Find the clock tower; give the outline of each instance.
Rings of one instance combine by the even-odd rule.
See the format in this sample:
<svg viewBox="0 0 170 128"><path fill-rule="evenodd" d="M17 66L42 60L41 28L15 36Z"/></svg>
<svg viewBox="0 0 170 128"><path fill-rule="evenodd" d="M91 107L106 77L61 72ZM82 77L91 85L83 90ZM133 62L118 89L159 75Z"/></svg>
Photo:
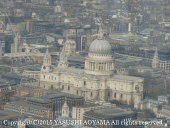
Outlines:
<svg viewBox="0 0 170 128"><path fill-rule="evenodd" d="M52 71L51 62L51 55L49 54L48 47L47 49L43 59L42 70L43 72L47 72Z"/></svg>

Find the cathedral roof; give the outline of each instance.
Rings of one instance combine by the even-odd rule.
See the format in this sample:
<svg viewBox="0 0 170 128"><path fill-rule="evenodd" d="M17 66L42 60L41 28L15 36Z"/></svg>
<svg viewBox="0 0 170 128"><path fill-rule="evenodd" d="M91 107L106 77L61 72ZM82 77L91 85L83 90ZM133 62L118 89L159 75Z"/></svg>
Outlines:
<svg viewBox="0 0 170 128"><path fill-rule="evenodd" d="M102 40L97 39L95 40L91 43L91 44L89 48L89 52L94 53L111 53L111 47L109 43L108 42L108 41L102 39Z"/></svg>
<svg viewBox="0 0 170 128"><path fill-rule="evenodd" d="M98 33L98 38L92 42L89 48L89 52L92 53L96 53L103 54L108 53L106 54L111 53L111 46L108 41L104 40L103 35L102 22L101 23Z"/></svg>

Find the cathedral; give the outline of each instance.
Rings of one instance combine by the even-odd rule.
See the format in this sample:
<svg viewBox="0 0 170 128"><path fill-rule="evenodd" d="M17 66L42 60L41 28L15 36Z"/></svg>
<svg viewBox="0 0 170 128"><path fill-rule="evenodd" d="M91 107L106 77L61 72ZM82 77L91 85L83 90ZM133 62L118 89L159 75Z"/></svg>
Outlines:
<svg viewBox="0 0 170 128"><path fill-rule="evenodd" d="M98 38L90 44L89 49L88 55L85 60L85 65L84 69L80 69L71 67L68 67L68 63L66 51L64 46L60 55L60 59L57 66L51 66L51 57L47 49L44 57L43 62L42 68L40 74L40 86L46 89L55 89L53 88L59 89L63 92L69 93L82 96L87 100L100 100L107 101L116 100L124 102L128 104L133 103L135 108L139 108L139 103L143 98L143 78L139 77L135 77L123 75L118 75L114 73L114 57L111 52L111 47L109 43L104 39L103 34L102 26L101 24L98 33Z"/></svg>

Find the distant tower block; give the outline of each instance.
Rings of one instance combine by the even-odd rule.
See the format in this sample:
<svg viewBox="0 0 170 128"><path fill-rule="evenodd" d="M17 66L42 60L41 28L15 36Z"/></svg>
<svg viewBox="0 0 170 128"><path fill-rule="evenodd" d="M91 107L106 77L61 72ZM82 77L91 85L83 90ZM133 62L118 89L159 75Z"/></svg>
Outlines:
<svg viewBox="0 0 170 128"><path fill-rule="evenodd" d="M131 23L129 23L128 28L128 32L131 33Z"/></svg>
<svg viewBox="0 0 170 128"><path fill-rule="evenodd" d="M0 58L2 58L2 45L0 45Z"/></svg>
<svg viewBox="0 0 170 128"><path fill-rule="evenodd" d="M84 49L88 50L90 45L93 40L93 35L92 37L91 32L87 32L87 37L86 48Z"/></svg>

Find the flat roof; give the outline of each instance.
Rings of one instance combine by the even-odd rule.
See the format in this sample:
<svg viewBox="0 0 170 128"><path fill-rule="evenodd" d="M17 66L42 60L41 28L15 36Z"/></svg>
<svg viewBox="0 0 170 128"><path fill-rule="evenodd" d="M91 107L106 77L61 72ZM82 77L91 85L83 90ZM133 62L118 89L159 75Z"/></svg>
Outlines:
<svg viewBox="0 0 170 128"><path fill-rule="evenodd" d="M12 105L21 106L26 108L30 108L28 109L33 108L39 111L44 110L44 111L48 111L50 109L45 107L44 107L31 104L21 102L17 101L11 101L13 102L8 102L9 105Z"/></svg>
<svg viewBox="0 0 170 128"><path fill-rule="evenodd" d="M49 95L47 95L43 97L51 99L58 98L62 98L63 97L75 99L84 99L84 97L82 96L72 94L61 92L54 92L50 93Z"/></svg>
<svg viewBox="0 0 170 128"><path fill-rule="evenodd" d="M21 114L12 112L10 111L4 111L0 110L0 120L11 119L13 117L17 117L21 116Z"/></svg>
<svg viewBox="0 0 170 128"><path fill-rule="evenodd" d="M79 108L86 108L99 106L103 106L103 105L91 103L87 103L89 104L80 105L82 106L76 106Z"/></svg>
<svg viewBox="0 0 170 128"><path fill-rule="evenodd" d="M109 118L118 117L122 116L135 114L136 113L130 110L129 111L118 108L112 108L114 107L110 108L105 108L93 110L87 112L86 111L84 115L88 115L98 118Z"/></svg>
<svg viewBox="0 0 170 128"><path fill-rule="evenodd" d="M29 89L33 89L31 90L38 89L42 89L42 87L34 86L26 85L22 85L21 86L17 86L18 88Z"/></svg>
<svg viewBox="0 0 170 128"><path fill-rule="evenodd" d="M124 75L115 75L111 78L123 80L135 81L138 81L141 77L128 76Z"/></svg>
<svg viewBox="0 0 170 128"><path fill-rule="evenodd" d="M85 72L86 71L81 69L75 68L69 68L71 67L67 68L54 67L54 71L65 72L74 73L81 74Z"/></svg>
<svg viewBox="0 0 170 128"><path fill-rule="evenodd" d="M43 104L47 104L54 103L49 99L41 97L30 97L32 98L28 98L27 101L35 102Z"/></svg>
<svg viewBox="0 0 170 128"><path fill-rule="evenodd" d="M142 59L138 59L128 58L122 58L120 59L115 59L115 62L123 62L121 63L130 62L137 62L138 60L138 62L142 61Z"/></svg>

